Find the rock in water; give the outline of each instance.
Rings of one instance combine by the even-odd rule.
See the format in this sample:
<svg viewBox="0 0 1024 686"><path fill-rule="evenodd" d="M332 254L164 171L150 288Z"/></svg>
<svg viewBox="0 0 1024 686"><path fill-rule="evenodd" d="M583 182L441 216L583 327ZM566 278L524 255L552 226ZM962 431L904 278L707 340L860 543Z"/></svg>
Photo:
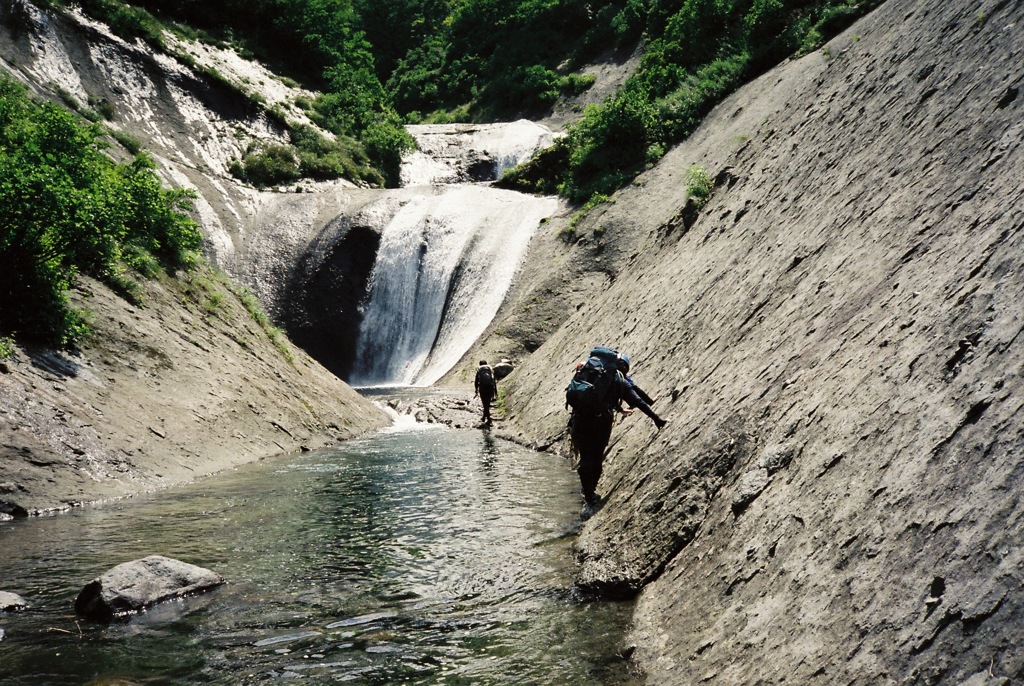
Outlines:
<svg viewBox="0 0 1024 686"><path fill-rule="evenodd" d="M152 555L142 559L118 565L86 585L76 598L74 611L89 618L105 621L134 614L162 601L179 598L207 591L224 583L224 579L212 571L187 563L157 555Z"/></svg>
<svg viewBox="0 0 1024 686"><path fill-rule="evenodd" d="M28 606L27 602L18 595L13 593L0 591L0 612L17 612L25 610Z"/></svg>

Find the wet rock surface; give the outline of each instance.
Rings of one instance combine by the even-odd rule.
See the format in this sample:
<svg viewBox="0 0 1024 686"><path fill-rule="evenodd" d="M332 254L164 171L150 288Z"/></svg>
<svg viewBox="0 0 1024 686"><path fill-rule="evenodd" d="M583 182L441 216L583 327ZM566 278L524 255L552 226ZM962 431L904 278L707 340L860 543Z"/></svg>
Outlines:
<svg viewBox="0 0 1024 686"><path fill-rule="evenodd" d="M563 450L563 390L575 361L593 344L610 344L632 356L634 379L659 400L655 409L671 423L659 433L641 416L616 425L599 491L605 504L586 522L576 545L582 586L606 593L639 593L634 656L653 683L1012 683L1024 679L1024 652L1017 641L1022 615L1019 457L1024 451L1022 359L1024 232L1024 100L1018 95L1024 78L1024 5L1000 1L978 4L890 0L818 52L771 71L721 104L692 138L579 224L574 246L547 244L562 264L591 260L594 288L588 294L533 266L504 325L525 321L529 305L550 287L569 316L504 383L510 424L521 441ZM697 163L718 181L711 200L691 222L685 221L687 170Z"/></svg>
<svg viewBox="0 0 1024 686"><path fill-rule="evenodd" d="M206 592L223 584L225 580L216 573L198 566L162 556L154 555L142 559L120 564L87 584L75 599L75 612L93 620L106 621L136 614L158 603Z"/></svg>

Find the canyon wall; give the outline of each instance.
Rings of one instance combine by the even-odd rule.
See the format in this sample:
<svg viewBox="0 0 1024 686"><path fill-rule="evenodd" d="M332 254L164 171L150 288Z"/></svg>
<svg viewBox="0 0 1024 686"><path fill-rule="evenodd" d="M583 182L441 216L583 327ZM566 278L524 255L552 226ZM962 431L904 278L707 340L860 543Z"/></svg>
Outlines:
<svg viewBox="0 0 1024 686"><path fill-rule="evenodd" d="M604 594L638 597L634 655L654 683L1017 683L1024 675L1020 628L1024 613L1022 523L1024 264L1024 4L1002 1L890 0L818 51L780 65L723 102L689 140L578 225L575 245L558 248L556 221L545 243L577 271L532 265L512 313L495 327L495 338L519 331L532 304L543 300L569 316L504 384L516 439L565 452L564 388L573 367L593 344L613 345L633 357L633 378L652 395L668 426L660 432L639 412L616 425L599 490L606 500L577 540L581 585ZM686 210L688 171L697 164L716 180L711 200L695 215Z"/></svg>

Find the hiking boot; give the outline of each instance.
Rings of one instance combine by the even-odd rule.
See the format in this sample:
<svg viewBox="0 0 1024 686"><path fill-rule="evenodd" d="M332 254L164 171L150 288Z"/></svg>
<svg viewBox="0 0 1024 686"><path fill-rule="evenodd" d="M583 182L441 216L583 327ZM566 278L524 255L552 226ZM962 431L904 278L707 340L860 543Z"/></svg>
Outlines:
<svg viewBox="0 0 1024 686"><path fill-rule="evenodd" d="M668 422L667 420L661 418L657 418L656 420L655 418L655 424L658 430L660 431Z"/></svg>

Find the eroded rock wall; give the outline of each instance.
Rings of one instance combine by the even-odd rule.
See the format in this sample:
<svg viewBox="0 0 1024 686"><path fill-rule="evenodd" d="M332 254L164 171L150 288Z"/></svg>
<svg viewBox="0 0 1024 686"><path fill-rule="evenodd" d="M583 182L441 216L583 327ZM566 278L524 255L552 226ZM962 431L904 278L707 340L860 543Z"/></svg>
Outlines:
<svg viewBox="0 0 1024 686"><path fill-rule="evenodd" d="M89 311L93 335L74 353L22 348L0 367L0 518L67 508L77 504L134 494L189 481L207 474L280 453L324 447L391 423L387 415L320 366L302 351L255 320L245 302L225 281L206 270L176 279L165 277L144 283L144 307L131 305L98 282L83 278L73 294L74 305Z"/></svg>
<svg viewBox="0 0 1024 686"><path fill-rule="evenodd" d="M546 447L564 435L563 390L575 361L593 344L611 344L633 356L633 377L658 400L655 408L671 422L661 433L639 412L615 427L600 492L607 500L578 538L581 584L605 593L640 594L636 620L636 658L654 683L1013 683L1024 677L1021 507L1023 431L1024 233L1024 4L1002 1L891 0L814 54L782 65L725 101L694 136L584 222L574 256L596 258L611 284L603 295L575 296L571 316L506 383L506 399L522 440ZM688 169L698 163L716 179L715 193L689 229L683 219Z"/></svg>

